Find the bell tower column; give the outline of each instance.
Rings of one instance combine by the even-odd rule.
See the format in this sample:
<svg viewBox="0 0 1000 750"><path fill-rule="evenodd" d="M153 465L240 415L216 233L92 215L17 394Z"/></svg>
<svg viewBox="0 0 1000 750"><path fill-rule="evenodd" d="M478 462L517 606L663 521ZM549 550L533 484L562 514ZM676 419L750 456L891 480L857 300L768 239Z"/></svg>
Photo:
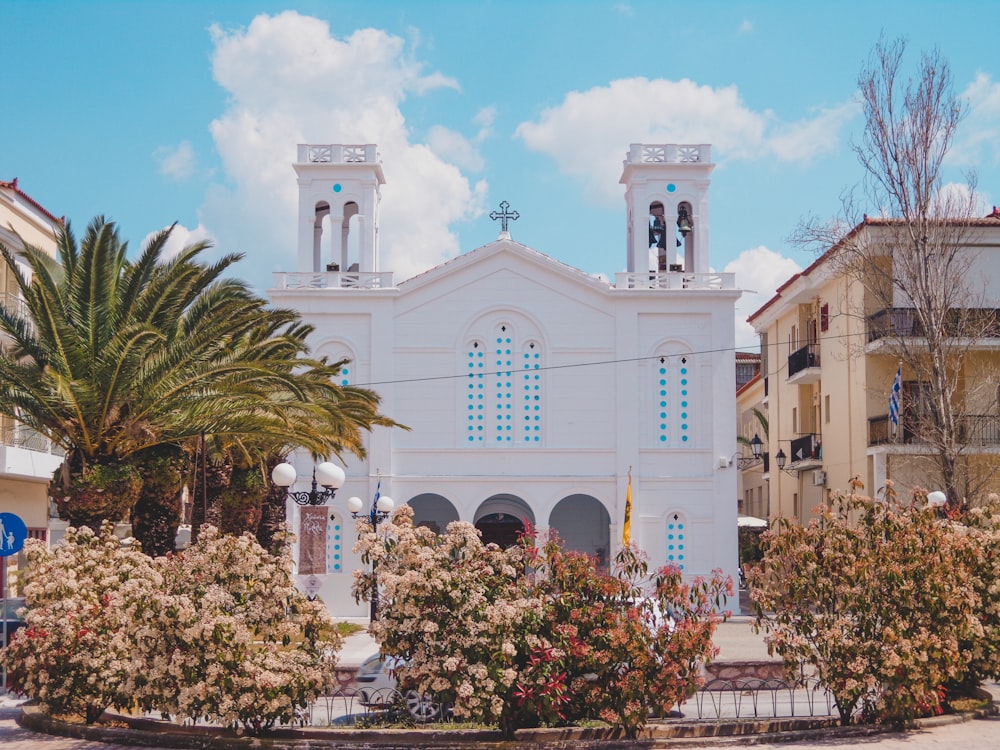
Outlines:
<svg viewBox="0 0 1000 750"><path fill-rule="evenodd" d="M707 273L709 269L708 191L711 173L715 166L711 161L711 146L706 144L690 145L666 144L631 144L619 183L626 185L625 197L627 209L627 270L632 273L682 271L688 273Z"/></svg>
<svg viewBox="0 0 1000 750"><path fill-rule="evenodd" d="M312 144L299 144L294 168L298 177L299 203L298 271L303 272L320 272L331 270L371 273L379 270L378 245L378 224L381 194L380 189L385 180L376 145Z"/></svg>

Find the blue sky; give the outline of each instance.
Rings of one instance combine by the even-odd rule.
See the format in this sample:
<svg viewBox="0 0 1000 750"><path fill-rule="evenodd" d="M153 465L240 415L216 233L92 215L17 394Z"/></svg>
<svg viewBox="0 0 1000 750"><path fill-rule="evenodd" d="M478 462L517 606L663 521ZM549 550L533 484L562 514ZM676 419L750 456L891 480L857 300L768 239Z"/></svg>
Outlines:
<svg viewBox="0 0 1000 750"><path fill-rule="evenodd" d="M252 2L0 0L0 103L0 180L19 178L21 188L55 214L70 218L79 233L97 213L115 219L136 251L148 233L177 221L177 243L210 237L221 251L246 253L235 272L265 291L274 272L295 270L295 177L291 167L297 143L378 142L387 178L382 210L383 267L403 278L495 239L499 228L487 216L504 199L521 214L510 230L514 239L585 271L610 277L625 266L625 211L618 178L628 143L712 143L716 166L710 194L712 266L737 273L737 284L748 290L736 313L739 321L758 308L788 276L814 259L787 239L806 216L836 216L842 194L863 178L850 146L863 126L856 100L857 73L880 34L908 39L908 71L915 71L919 52L937 47L951 65L956 89L969 104L947 177L961 183L965 169L977 169L984 213L1000 199L1000 51L996 44L997 2L684 2L358 1ZM748 327L740 326L738 344L753 345Z"/></svg>

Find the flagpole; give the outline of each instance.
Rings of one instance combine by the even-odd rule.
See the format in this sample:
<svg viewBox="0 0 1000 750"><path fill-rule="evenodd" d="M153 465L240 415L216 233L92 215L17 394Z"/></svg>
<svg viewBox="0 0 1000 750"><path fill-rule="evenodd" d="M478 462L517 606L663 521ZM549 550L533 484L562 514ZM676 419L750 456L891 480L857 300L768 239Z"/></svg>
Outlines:
<svg viewBox="0 0 1000 750"><path fill-rule="evenodd" d="M624 520L623 523L622 546L628 546L631 541L631 524L632 502L632 468L630 464L628 472L628 479L626 495Z"/></svg>

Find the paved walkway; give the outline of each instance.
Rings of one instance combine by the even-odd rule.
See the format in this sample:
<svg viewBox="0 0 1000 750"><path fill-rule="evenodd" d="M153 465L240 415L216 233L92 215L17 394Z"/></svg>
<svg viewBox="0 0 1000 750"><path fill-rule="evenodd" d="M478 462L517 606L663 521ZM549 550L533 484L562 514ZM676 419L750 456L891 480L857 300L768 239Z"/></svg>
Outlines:
<svg viewBox="0 0 1000 750"><path fill-rule="evenodd" d="M871 750L972 750L1000 748L1000 718L993 717L973 721L950 723L910 732L877 735L869 737L820 737L805 741L755 745L756 750L828 750L832 748L862 746ZM121 746L38 734L21 728L15 721L20 711L18 701L0 695L0 749L9 750L121 750ZM716 640L720 648L719 660L731 661L768 659L767 651L761 637L751 633L750 618L738 617L720 626ZM365 631L348 637L341 655L341 663L355 666L377 650L374 642ZM697 747L706 748L734 747L732 743L705 744L700 740ZM995 700L1000 701L1000 682L986 686L993 692ZM678 747L692 743L683 741L663 741L662 747ZM169 750L161 747L151 747L146 750Z"/></svg>

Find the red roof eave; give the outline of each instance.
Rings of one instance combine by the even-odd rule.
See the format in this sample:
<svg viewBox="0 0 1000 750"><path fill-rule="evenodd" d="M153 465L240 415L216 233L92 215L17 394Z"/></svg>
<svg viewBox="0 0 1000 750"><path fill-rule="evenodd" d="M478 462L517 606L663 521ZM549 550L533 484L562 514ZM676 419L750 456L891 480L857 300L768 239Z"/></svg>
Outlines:
<svg viewBox="0 0 1000 750"><path fill-rule="evenodd" d="M24 192L18 186L18 178L15 178L10 182L0 180L0 188L5 188L11 190L26 202L52 221L59 224L65 224L65 217L57 217Z"/></svg>

